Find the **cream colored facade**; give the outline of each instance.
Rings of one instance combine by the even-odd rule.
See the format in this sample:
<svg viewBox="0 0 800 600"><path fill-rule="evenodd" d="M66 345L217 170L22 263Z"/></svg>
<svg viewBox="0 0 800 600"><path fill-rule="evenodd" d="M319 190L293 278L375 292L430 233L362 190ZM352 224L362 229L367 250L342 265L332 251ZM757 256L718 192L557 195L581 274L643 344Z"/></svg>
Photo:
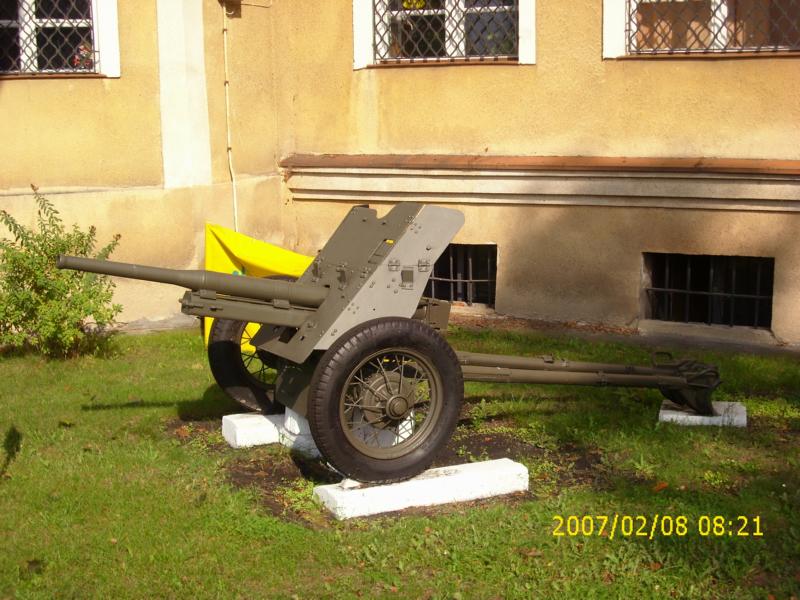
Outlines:
<svg viewBox="0 0 800 600"><path fill-rule="evenodd" d="M239 231L306 253L314 253L353 203L373 202L383 211L396 201L446 202L464 210L467 224L455 241L498 244L497 311L555 320L580 320L635 326L641 317L642 252L771 256L776 259L772 327L777 338L800 344L800 162L800 65L799 57L604 59L604 2L535 3L535 64L487 64L354 68L354 42L360 33L352 1L255 0L244 4L228 2L233 13L226 21L218 0L118 0L121 77L0 78L0 105L6 142L0 148L0 205L22 218L33 219L28 183L35 183L53 200L67 221L98 225L101 240L119 232L124 237L114 259L183 268L196 267L202 259L203 222L234 225L234 202L227 150L230 132ZM695 158L785 161L777 172L759 169L696 170L544 168L524 159L514 168L493 163L403 166L403 157L421 155L453 157L624 157L661 159ZM177 288L119 281L118 298L125 306L122 320L141 325L173 320L179 312ZM364 165L346 157L398 155L397 164ZM346 155L329 166L291 157L325 154ZM229 112L225 100L224 26L228 27Z"/></svg>

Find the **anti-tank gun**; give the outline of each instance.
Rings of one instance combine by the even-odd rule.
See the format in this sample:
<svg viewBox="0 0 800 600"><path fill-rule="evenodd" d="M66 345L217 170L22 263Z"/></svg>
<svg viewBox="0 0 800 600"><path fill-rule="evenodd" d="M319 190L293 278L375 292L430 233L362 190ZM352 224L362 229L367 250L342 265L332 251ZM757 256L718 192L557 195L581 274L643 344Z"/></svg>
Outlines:
<svg viewBox="0 0 800 600"><path fill-rule="evenodd" d="M438 331L445 328L449 314L448 303L421 297L436 261L463 224L464 217L458 210L403 202L383 216L364 206L353 207L312 263L295 283L200 271L184 271L61 256L58 267L179 285L188 289L181 300L183 313L241 325L236 331L239 336L245 323L260 323L249 342L260 359L276 368L277 374L271 394L261 399L261 408L269 410L273 403L288 407L307 417L316 446L332 465L347 476L364 481L389 481L410 477L427 468L453 432L460 412L464 381L655 387L671 400L703 414L712 414L711 393L720 382L716 367L692 361L664 361L642 366L568 362L550 357L514 357L454 351ZM239 349L239 338L223 340Z"/></svg>

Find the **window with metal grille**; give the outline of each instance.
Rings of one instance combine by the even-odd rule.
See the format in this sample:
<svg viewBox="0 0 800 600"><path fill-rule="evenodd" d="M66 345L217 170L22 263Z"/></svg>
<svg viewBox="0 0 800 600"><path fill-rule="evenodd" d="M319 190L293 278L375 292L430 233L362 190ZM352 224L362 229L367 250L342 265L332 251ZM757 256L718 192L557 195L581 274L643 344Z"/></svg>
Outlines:
<svg viewBox="0 0 800 600"><path fill-rule="evenodd" d="M464 302L469 305L476 303L494 306L497 265L497 246L493 244L449 244L449 246L436 262L431 276L424 292L424 296L452 302Z"/></svg>
<svg viewBox="0 0 800 600"><path fill-rule="evenodd" d="M628 0L627 9L628 20L626 40L629 54L736 52L749 51L800 51L800 0Z"/></svg>
<svg viewBox="0 0 800 600"><path fill-rule="evenodd" d="M658 320L769 328L771 324L774 271L774 259L754 257L644 253L644 288L646 296L645 317Z"/></svg>
<svg viewBox="0 0 800 600"><path fill-rule="evenodd" d="M375 24L374 31L374 49L376 62L389 62L418 59L432 60L477 59L517 59L519 51L519 0L373 0Z"/></svg>
<svg viewBox="0 0 800 600"><path fill-rule="evenodd" d="M86 73L98 73L98 55L96 49L96 30L94 16L96 0L3 0L0 4L0 73L22 74L75 72Z"/></svg>

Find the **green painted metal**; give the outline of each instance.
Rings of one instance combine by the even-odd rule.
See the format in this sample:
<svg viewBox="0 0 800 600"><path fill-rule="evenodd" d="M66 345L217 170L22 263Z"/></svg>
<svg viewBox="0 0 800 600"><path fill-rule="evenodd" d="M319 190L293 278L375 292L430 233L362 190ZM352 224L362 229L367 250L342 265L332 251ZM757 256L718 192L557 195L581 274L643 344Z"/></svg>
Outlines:
<svg viewBox="0 0 800 600"><path fill-rule="evenodd" d="M320 306L327 296L327 291L319 286L299 284L272 279L264 279L238 275L231 275L201 270L180 270L62 255L57 260L57 268L63 268L175 285L193 290L205 290L253 300L282 300L302 306L314 308Z"/></svg>
<svg viewBox="0 0 800 600"><path fill-rule="evenodd" d="M421 298L434 264L463 223L463 215L456 210L415 203L400 203L382 217L366 206L353 207L298 282L292 282L227 275L200 270L184 271L66 256L58 257L58 267L171 284L189 288L182 300L182 311L189 315L218 317L265 324L250 342L258 349L283 359L275 390L276 400L304 414L309 383L320 354L350 330L370 320L386 316L422 319L438 329L446 328L450 307L446 302ZM655 360L648 366L572 362L548 357L525 357L459 352L458 357L465 380L522 383L629 386L657 388L669 399L691 407L702 414L712 414L711 394L721 381L715 367L694 361Z"/></svg>

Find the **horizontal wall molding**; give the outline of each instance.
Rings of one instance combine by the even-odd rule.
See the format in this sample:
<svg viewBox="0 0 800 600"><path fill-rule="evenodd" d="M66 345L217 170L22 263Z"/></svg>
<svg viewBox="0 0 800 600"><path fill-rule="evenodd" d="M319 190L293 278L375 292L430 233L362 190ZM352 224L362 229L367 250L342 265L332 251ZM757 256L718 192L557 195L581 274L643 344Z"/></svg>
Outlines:
<svg viewBox="0 0 800 600"><path fill-rule="evenodd" d="M412 201L467 204L560 205L782 212L800 212L800 160L797 174L791 174L787 164L772 165L772 171L756 173L751 163L749 172L727 172L708 170L728 168L705 159L704 171L692 171L688 162L697 159L667 159L667 161L687 161L680 170L676 162L665 162L660 170L652 161L661 159L627 159L613 170L612 159L598 159L593 167L582 157L525 157L510 161L505 157L478 157L489 160L478 161L471 157L450 157L452 161L432 160L428 157L401 157L394 167L388 166L388 157L335 155L331 156L293 156L282 161L285 179L294 201L402 202ZM526 158L530 164L522 169ZM785 163L793 161L762 161ZM460 161L462 166L451 166ZM427 158L427 167L421 166Z"/></svg>
<svg viewBox="0 0 800 600"><path fill-rule="evenodd" d="M706 173L800 176L800 160L756 159L737 159L694 157L614 157L592 156L498 156L476 155L433 155L415 154L391 155L361 154L357 155L339 154L324 154L320 155L296 154L282 160L280 166L287 169L315 167L320 168L370 168L407 169L508 170L600 171Z"/></svg>

